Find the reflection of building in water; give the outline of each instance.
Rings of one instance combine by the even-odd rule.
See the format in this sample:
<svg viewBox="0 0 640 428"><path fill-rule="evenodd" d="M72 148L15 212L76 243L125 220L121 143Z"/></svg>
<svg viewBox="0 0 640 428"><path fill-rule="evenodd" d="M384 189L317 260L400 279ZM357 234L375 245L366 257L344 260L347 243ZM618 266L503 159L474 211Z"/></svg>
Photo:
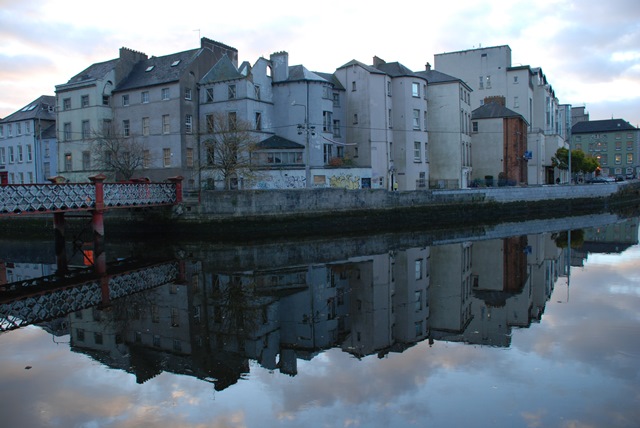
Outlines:
<svg viewBox="0 0 640 428"><path fill-rule="evenodd" d="M16 282L24 280L46 276L53 274L56 270L56 264L26 263L4 262L0 261L0 284Z"/></svg>
<svg viewBox="0 0 640 428"><path fill-rule="evenodd" d="M443 245L431 247L432 274L429 295L429 299L431 303L430 316L431 339L446 338L451 341L455 336L463 333L471 319L472 313L471 303L472 275L472 244L467 242Z"/></svg>
<svg viewBox="0 0 640 428"><path fill-rule="evenodd" d="M638 244L638 227L640 218L634 217L620 222L600 227L585 229L582 244L577 247L577 254L582 255L586 259L589 253L621 253L632 246Z"/></svg>
<svg viewBox="0 0 640 428"><path fill-rule="evenodd" d="M525 236L497 240L433 247L434 267L431 294L433 304L431 316L432 339L455 341L496 346L509 346L512 327L528 327L531 322L539 320L558 276L557 261L561 253L549 236L541 235L529 238ZM467 284L471 284L471 294ZM470 273L466 270L470 266Z"/></svg>
<svg viewBox="0 0 640 428"><path fill-rule="evenodd" d="M390 351L400 351L426 338L429 331L429 298L428 294L430 281L430 249L425 247L396 251L372 257L354 264L349 281L351 286L350 333L342 344L342 349L359 357L375 353L381 356Z"/></svg>

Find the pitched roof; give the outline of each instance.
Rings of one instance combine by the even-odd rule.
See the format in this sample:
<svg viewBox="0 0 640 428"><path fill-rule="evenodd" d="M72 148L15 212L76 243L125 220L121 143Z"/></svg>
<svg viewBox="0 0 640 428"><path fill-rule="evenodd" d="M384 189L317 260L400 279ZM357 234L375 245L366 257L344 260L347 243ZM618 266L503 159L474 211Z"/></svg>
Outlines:
<svg viewBox="0 0 640 428"><path fill-rule="evenodd" d="M603 132L611 132L629 130L636 130L638 129L622 119L610 119L608 120L582 121L573 125L571 130L572 134Z"/></svg>
<svg viewBox="0 0 640 428"><path fill-rule="evenodd" d="M231 60L227 55L224 55L202 78L199 83L202 84L213 83L238 79L247 77L240 73Z"/></svg>
<svg viewBox="0 0 640 428"><path fill-rule="evenodd" d="M104 77L108 73L113 70L117 63L119 59L114 59L107 61L93 64L81 72L71 78L66 84L70 84L93 80Z"/></svg>
<svg viewBox="0 0 640 428"><path fill-rule="evenodd" d="M316 74L334 85L334 88L338 89L345 90L344 86L343 86L334 74L330 73L318 72L313 72Z"/></svg>
<svg viewBox="0 0 640 428"><path fill-rule="evenodd" d="M456 77L454 77L436 70L425 70L416 72L416 74L423 77L427 79L428 83L432 84L454 82L462 82L462 80Z"/></svg>
<svg viewBox="0 0 640 428"><path fill-rule="evenodd" d="M42 95L24 107L1 120L0 122L5 123L34 119L49 120L55 121L56 118L54 110L56 103L55 96Z"/></svg>
<svg viewBox="0 0 640 428"><path fill-rule="evenodd" d="M526 121L523 116L516 112L505 107L498 103L490 102L491 103L486 103L472 112L472 119L479 119L502 118L519 117Z"/></svg>
<svg viewBox="0 0 640 428"><path fill-rule="evenodd" d="M290 66L288 72L289 76L287 80L288 82L294 81L298 81L302 80L309 81L319 81L326 82L326 79L310 71L301 65L296 65L294 66Z"/></svg>
<svg viewBox="0 0 640 428"><path fill-rule="evenodd" d="M424 79L424 77L414 72L405 66L398 62L392 62L388 63L384 62L385 63L378 64L376 68L381 71L392 77L419 77Z"/></svg>
<svg viewBox="0 0 640 428"><path fill-rule="evenodd" d="M279 149L304 149L304 145L300 144L279 136L274 135L258 143L257 147L262 150Z"/></svg>
<svg viewBox="0 0 640 428"><path fill-rule="evenodd" d="M372 66L367 65L361 62L354 59L343 65L337 68L338 69L349 67L355 65L357 65L361 67L367 71L371 73L378 74L385 74L384 72Z"/></svg>
<svg viewBox="0 0 640 428"><path fill-rule="evenodd" d="M143 87L153 86L178 81L189 66L202 50L199 48L159 57L152 57L138 62L129 74L116 88L114 92Z"/></svg>

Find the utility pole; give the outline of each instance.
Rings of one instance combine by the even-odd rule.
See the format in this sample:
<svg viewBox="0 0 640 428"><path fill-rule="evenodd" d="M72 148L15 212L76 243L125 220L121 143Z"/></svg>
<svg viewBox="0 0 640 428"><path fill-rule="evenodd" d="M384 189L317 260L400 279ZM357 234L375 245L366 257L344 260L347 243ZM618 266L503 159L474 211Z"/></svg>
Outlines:
<svg viewBox="0 0 640 428"><path fill-rule="evenodd" d="M306 187L309 188L311 187L310 172L310 167L309 163L310 159L310 136L316 136L315 126L309 126L309 119L307 105L303 104L298 104L295 100L290 104L293 106L299 106L303 107L305 111L304 116L304 124L298 124L297 129L298 135L302 135L304 132L306 141L305 152L305 175Z"/></svg>

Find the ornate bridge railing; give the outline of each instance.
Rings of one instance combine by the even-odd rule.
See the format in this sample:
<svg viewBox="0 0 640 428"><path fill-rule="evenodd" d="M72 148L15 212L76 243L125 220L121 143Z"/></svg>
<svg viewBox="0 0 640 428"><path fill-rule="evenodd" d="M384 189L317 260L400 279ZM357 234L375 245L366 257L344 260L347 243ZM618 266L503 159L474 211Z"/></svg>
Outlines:
<svg viewBox="0 0 640 428"><path fill-rule="evenodd" d="M63 183L19 185L2 183L0 187L0 215L35 214L50 212L57 212L80 211L147 206L173 205L182 201L181 177L170 178L168 183L135 182L115 183L104 183L104 176L99 176L90 177L92 183Z"/></svg>
<svg viewBox="0 0 640 428"><path fill-rule="evenodd" d="M119 266L118 272L101 276L94 273L81 272L77 274L62 278L54 276L42 277L4 285L0 290L0 332L12 330L61 317L80 310L104 304L105 300L110 301L141 291L173 282L180 279L180 266L178 260L135 268L131 266Z"/></svg>

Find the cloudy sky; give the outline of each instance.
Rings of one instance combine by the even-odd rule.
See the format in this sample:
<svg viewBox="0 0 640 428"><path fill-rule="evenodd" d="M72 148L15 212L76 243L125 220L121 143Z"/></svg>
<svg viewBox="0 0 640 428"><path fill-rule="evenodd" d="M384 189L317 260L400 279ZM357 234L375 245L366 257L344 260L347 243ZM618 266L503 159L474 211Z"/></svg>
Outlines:
<svg viewBox="0 0 640 428"><path fill-rule="evenodd" d="M542 67L560 102L586 107L592 120L621 118L640 126L640 2L633 0L584 1L550 0L505 2L494 0L480 2L468 0L444 3L407 1L396 4L357 0L345 1L328 0L313 3L288 0L273 2L244 1L240 5L234 2L192 1L183 6L167 8L159 2L111 0L102 4L76 0L0 0L0 117L5 117L43 94L54 95L54 88L93 63L116 58L120 47L126 47L152 55L159 56L199 47L199 36L207 37L237 48L240 61L254 62L259 57L283 50L289 52L291 65L302 64L311 70L329 72L353 59L370 64L374 55L389 61L398 61L416 71L423 69L426 62L433 63L433 54L506 44L511 47L513 64Z"/></svg>

